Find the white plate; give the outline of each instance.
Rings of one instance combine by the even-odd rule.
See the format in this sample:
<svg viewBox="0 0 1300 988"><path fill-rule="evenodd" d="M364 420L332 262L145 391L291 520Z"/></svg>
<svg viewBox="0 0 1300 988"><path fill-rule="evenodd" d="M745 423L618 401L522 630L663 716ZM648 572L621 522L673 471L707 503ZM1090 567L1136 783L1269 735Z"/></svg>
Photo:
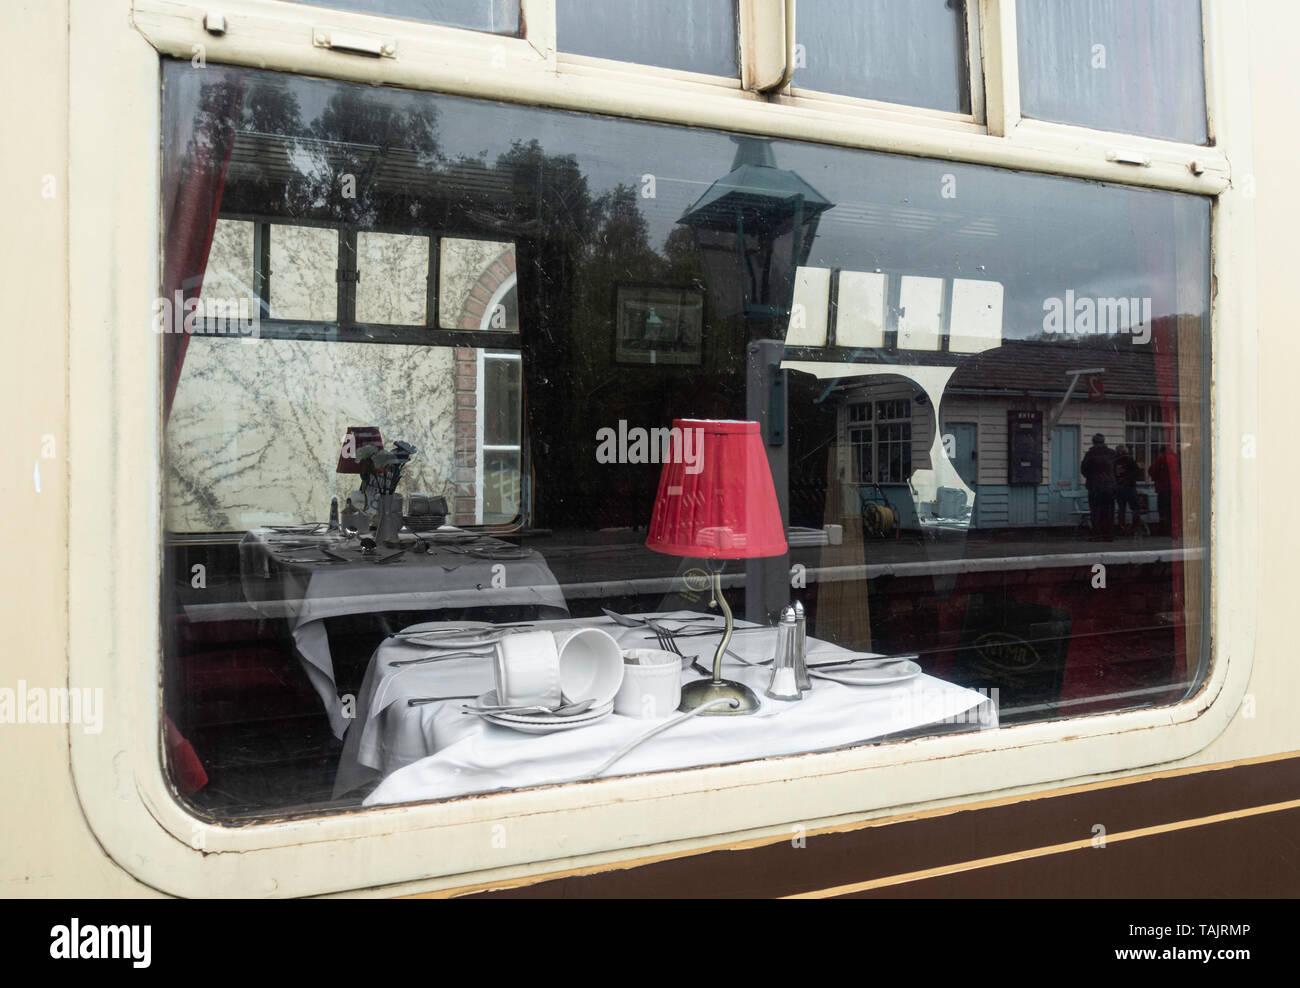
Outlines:
<svg viewBox="0 0 1300 988"><path fill-rule="evenodd" d="M812 651L803 658L811 670L819 666L832 666L844 662L854 662L861 663L863 667L890 662L900 662L905 659L914 659L918 657L912 654L892 656L882 655L876 651L850 651L843 649L821 649L817 651Z"/></svg>
<svg viewBox="0 0 1300 988"><path fill-rule="evenodd" d="M817 678L852 686L883 685L905 682L921 675L923 671L918 664L909 660L900 660L896 663L884 665L846 666L823 670L813 663L808 663L809 670L817 673Z"/></svg>
<svg viewBox="0 0 1300 988"><path fill-rule="evenodd" d="M458 650L494 650L499 636L491 634L461 637L445 636L413 636L394 639L398 644L427 649Z"/></svg>
<svg viewBox="0 0 1300 988"><path fill-rule="evenodd" d="M542 735L586 727L604 720L612 714L612 707L596 717L581 720L567 719L561 722L549 723L532 723L515 720L508 720L492 715L482 715L482 719L499 726L505 727L525 734Z"/></svg>
<svg viewBox="0 0 1300 988"><path fill-rule="evenodd" d="M452 623L445 627L432 627L418 631L404 629L390 637L390 641L412 646L426 648L430 647L451 649L485 647L494 645L495 632L507 630L487 622L479 621L461 621Z"/></svg>
<svg viewBox="0 0 1300 988"><path fill-rule="evenodd" d="M592 706L577 714L566 716L558 716L551 714L491 713L490 715L501 719L516 720L529 724L548 723L569 723L602 717L613 708L612 702ZM475 702L480 708L498 705L496 690L491 690L479 697Z"/></svg>
<svg viewBox="0 0 1300 988"><path fill-rule="evenodd" d="M594 724L609 717L613 710L613 702L594 707L575 716L561 717L540 714L532 715L502 713L481 715L484 720L528 734L546 734ZM496 690L491 690L479 697L477 702L478 706L489 706L497 704Z"/></svg>

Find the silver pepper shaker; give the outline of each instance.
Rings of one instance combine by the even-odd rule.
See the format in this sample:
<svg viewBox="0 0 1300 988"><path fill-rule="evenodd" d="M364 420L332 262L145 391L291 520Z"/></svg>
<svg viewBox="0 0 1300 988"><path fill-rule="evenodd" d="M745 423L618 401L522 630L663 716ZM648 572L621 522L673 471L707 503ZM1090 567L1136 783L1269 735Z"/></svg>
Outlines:
<svg viewBox="0 0 1300 988"><path fill-rule="evenodd" d="M770 698L785 701L802 700L802 693L798 684L795 666L795 641L797 622L794 608L788 605L782 611L777 628L776 647L774 655L771 681L764 694Z"/></svg>
<svg viewBox="0 0 1300 988"><path fill-rule="evenodd" d="M796 674L796 680L800 690L808 690L812 688L812 683L808 673L806 662L806 617L805 610L801 602L796 601L793 606L795 618L794 645L794 666Z"/></svg>

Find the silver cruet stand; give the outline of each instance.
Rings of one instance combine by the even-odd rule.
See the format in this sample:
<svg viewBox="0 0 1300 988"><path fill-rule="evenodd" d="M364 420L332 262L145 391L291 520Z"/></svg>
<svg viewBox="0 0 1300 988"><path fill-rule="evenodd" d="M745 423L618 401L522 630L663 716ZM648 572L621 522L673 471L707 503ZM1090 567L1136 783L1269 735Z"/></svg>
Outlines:
<svg viewBox="0 0 1300 988"><path fill-rule="evenodd" d="M802 699L802 692L798 682L796 666L797 626L796 610L793 606L788 605L783 608L777 628L776 647L774 655L770 684L765 691L766 696L775 700L790 701Z"/></svg>

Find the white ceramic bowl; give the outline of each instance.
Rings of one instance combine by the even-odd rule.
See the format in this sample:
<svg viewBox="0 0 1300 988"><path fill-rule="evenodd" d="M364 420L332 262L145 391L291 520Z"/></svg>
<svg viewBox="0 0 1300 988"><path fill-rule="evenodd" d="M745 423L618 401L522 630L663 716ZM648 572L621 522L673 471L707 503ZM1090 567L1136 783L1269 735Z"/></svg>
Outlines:
<svg viewBox="0 0 1300 988"><path fill-rule="evenodd" d="M557 640L551 633L543 630L505 635L498 644L496 652L496 680L497 694L503 704L556 706L561 703L561 679Z"/></svg>
<svg viewBox="0 0 1300 988"><path fill-rule="evenodd" d="M606 632L594 627L552 632L559 658L559 680L564 696L571 702L593 698L596 705L612 702L623 680L624 666L621 648L615 639Z"/></svg>
<svg viewBox="0 0 1300 988"><path fill-rule="evenodd" d="M614 711L621 715L643 719L658 719L666 717L676 710L681 701L682 657L674 653L649 648L626 650L625 655L640 661L633 663L625 663L623 682L614 699Z"/></svg>

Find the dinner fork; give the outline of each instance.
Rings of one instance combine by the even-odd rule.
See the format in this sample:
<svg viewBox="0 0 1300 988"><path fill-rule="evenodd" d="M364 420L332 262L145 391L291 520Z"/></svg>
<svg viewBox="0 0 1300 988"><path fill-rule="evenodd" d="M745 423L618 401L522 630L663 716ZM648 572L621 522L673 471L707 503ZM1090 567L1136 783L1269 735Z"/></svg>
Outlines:
<svg viewBox="0 0 1300 988"><path fill-rule="evenodd" d="M677 647L675 643L675 637L696 637L697 633L689 633L675 632L670 629L662 628L653 629L663 648L676 654L684 656ZM724 654L746 665L759 665L728 648ZM691 667L712 678L712 670L706 669L698 664L699 655L692 657ZM756 628L747 630L773 630Z"/></svg>
<svg viewBox="0 0 1300 988"><path fill-rule="evenodd" d="M672 636L657 628L652 629L661 649L677 655L683 659L687 658L676 645ZM712 677L712 672L706 669L700 664L698 655L689 656L691 668L705 676Z"/></svg>

